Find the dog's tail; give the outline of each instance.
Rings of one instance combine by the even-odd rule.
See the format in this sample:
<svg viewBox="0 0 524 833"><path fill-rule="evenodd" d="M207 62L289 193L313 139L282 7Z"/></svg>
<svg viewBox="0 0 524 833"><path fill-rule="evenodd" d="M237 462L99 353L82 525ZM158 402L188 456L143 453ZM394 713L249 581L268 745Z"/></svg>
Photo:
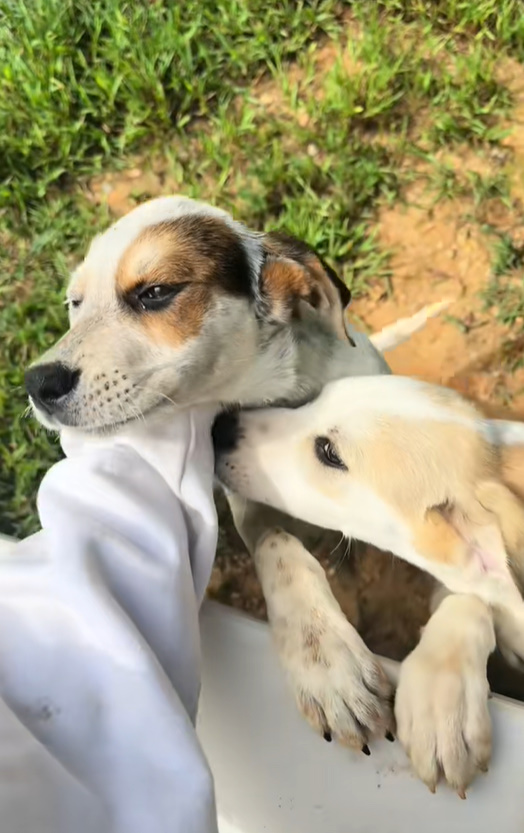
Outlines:
<svg viewBox="0 0 524 833"><path fill-rule="evenodd" d="M440 302L434 303L426 306L413 315L399 319L392 324L385 327L377 333L370 336L371 343L382 353L392 350L406 341L414 334L422 329L426 325L427 321L435 317L449 307L451 300L447 299Z"/></svg>

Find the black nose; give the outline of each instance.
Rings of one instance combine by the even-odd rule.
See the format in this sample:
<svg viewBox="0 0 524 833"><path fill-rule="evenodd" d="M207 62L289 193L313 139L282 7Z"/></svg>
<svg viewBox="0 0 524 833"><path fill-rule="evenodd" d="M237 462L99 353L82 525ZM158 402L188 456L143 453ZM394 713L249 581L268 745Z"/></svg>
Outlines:
<svg viewBox="0 0 524 833"><path fill-rule="evenodd" d="M36 404L51 414L60 399L73 391L77 384L80 376L80 371L71 368L59 362L35 365L25 373L25 385L28 393Z"/></svg>
<svg viewBox="0 0 524 833"><path fill-rule="evenodd" d="M212 431L212 435L215 452L229 452L234 450L239 438L239 415L237 411L226 411L217 416L213 425Z"/></svg>

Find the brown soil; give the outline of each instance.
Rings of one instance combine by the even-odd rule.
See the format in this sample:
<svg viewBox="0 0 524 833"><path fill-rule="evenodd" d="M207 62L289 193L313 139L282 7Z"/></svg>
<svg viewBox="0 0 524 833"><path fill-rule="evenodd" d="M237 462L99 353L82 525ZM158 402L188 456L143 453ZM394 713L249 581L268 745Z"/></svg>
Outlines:
<svg viewBox="0 0 524 833"><path fill-rule="evenodd" d="M453 299L447 314L430 322L425 329L386 357L395 373L422 377L429 381L448 385L483 404L488 411L510 406L514 415L524 417L524 369L514 360L521 351L521 335L516 328L512 331L496 320L496 309L486 310L482 296L491 279L489 240L480 230L479 223L470 219L473 207L468 199L445 201L432 205L419 184L409 191L407 205L384 209L379 218L379 233L382 244L391 251L392 292L385 295L383 286L376 286L366 297L354 303L353 313L374 332L400 317L414 312L423 305L447 298ZM498 205L489 220L492 225L502 227L508 219Z"/></svg>

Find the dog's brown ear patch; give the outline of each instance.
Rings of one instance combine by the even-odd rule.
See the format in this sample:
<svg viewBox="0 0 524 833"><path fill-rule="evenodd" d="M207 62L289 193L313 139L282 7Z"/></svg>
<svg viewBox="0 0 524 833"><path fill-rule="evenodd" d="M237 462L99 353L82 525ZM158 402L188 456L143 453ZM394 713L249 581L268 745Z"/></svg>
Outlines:
<svg viewBox="0 0 524 833"><path fill-rule="evenodd" d="M344 324L343 311L351 296L349 289L338 278L335 273L324 264L311 248L301 241L280 233L266 235L264 239L264 248L266 252L266 260L262 270L260 283L261 301L266 315L275 322L284 323L300 315L301 303L305 302L312 308L319 311L331 325L340 338L347 339Z"/></svg>
<svg viewBox="0 0 524 833"><path fill-rule="evenodd" d="M315 308L319 308L321 301L321 296L318 288L314 285L305 269L297 263L287 259L270 257L266 259L261 278L261 288L267 315L277 323L286 323L298 314L298 305L301 300L305 301Z"/></svg>
<svg viewBox="0 0 524 833"><path fill-rule="evenodd" d="M273 232L265 235L264 246L269 253L295 261L303 265L314 274L319 281L326 286L331 283L336 292L343 309L350 303L351 293L348 287L332 268L306 243L290 235L280 232Z"/></svg>

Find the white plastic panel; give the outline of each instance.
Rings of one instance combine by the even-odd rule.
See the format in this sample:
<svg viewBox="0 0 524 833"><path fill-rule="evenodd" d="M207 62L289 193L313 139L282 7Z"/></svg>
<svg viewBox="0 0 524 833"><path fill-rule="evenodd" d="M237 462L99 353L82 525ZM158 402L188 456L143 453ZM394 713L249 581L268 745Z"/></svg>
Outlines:
<svg viewBox="0 0 524 833"><path fill-rule="evenodd" d="M411 774L407 760L398 743L376 742L369 758L325 741L315 735L299 716L277 663L266 626L211 603L203 611L204 685L199 730L215 775L221 817L243 833L420 833L494 833L521 833L524 829L524 705L496 696L490 702L494 723L495 751L489 774L477 778L465 801L443 786L433 795Z"/></svg>

